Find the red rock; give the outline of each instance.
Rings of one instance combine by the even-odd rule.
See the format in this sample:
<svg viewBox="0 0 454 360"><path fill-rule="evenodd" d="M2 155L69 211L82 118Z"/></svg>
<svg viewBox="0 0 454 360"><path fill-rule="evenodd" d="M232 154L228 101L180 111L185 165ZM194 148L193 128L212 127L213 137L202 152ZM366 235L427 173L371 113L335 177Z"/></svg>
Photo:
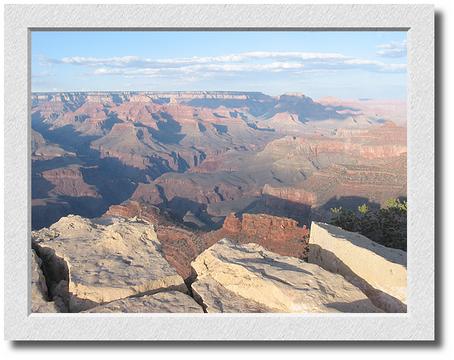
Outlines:
<svg viewBox="0 0 454 360"><path fill-rule="evenodd" d="M222 229L226 231L234 234L238 234L241 230L242 226L241 221L234 213L231 213L225 218Z"/></svg>
<svg viewBox="0 0 454 360"><path fill-rule="evenodd" d="M99 197L97 190L94 186L85 183L79 165L71 165L67 166L48 170L42 172L42 177L54 186L49 192L49 195L59 195L75 197Z"/></svg>
<svg viewBox="0 0 454 360"><path fill-rule="evenodd" d="M103 216L113 216L117 217L130 218L137 217L146 220L151 223L154 224L164 225L172 223L168 215L162 213L162 212L159 208L146 204L140 203L136 201L128 201L118 205L112 205Z"/></svg>
<svg viewBox="0 0 454 360"><path fill-rule="evenodd" d="M300 258L306 258L308 249L307 246L309 232L306 226L299 227L297 222L292 219L264 214L243 214L241 219L232 213L226 217L223 227L219 230L213 231L205 235L204 239L210 239L206 243L214 243L223 238L227 238L242 243L254 242L273 252L287 256L292 256Z"/></svg>

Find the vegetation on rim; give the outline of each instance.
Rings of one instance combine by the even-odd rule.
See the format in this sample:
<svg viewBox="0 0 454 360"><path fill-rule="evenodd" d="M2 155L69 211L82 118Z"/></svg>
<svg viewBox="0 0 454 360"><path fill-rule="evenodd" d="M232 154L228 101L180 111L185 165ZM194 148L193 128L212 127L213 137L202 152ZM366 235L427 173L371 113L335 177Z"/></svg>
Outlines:
<svg viewBox="0 0 454 360"><path fill-rule="evenodd" d="M407 245L407 201L391 198L386 203L384 207L377 209L370 209L367 204L360 205L357 212L340 207L331 209L332 217L330 223L349 231L358 232L376 242L385 246L400 249L406 251Z"/></svg>

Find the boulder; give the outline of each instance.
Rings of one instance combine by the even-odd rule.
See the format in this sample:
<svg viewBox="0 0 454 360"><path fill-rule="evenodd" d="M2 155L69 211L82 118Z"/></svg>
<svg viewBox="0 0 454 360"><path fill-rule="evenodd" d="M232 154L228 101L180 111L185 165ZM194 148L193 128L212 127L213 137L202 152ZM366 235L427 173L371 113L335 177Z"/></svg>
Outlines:
<svg viewBox="0 0 454 360"><path fill-rule="evenodd" d="M135 219L104 218L97 220L92 220L70 215L61 219L50 227L32 233L34 246L43 262L52 285L51 295L60 295L65 298L70 312L78 312L105 303L135 295L155 293L164 290L176 290L187 292L183 279L169 263L164 259L160 243L157 238L153 224Z"/></svg>
<svg viewBox="0 0 454 360"><path fill-rule="evenodd" d="M406 312L407 269L406 265L407 261L406 252L396 249L389 248L379 244L359 234L346 231L340 228L323 223L313 222L311 226L308 261L318 265L329 271L340 274L350 282L362 290L371 300L375 305L388 312Z"/></svg>
<svg viewBox="0 0 454 360"><path fill-rule="evenodd" d="M41 269L41 261L37 255L35 251L32 250L32 264L31 271L32 275L31 294L31 313L55 313L60 311L53 301L48 301L48 293L45 278Z"/></svg>
<svg viewBox="0 0 454 360"><path fill-rule="evenodd" d="M303 313L334 312L381 312L358 288L348 282L340 275L331 273L314 264L310 264L298 258L279 255L266 250L262 246L253 243L241 245L235 244L226 239L222 239L197 257L192 266L196 275L196 280L191 284L194 297L202 303L207 312L281 312Z"/></svg>
<svg viewBox="0 0 454 360"><path fill-rule="evenodd" d="M138 297L132 297L121 299L102 305L100 305L84 312L95 313L203 313L202 307L191 297L178 291L165 291L150 295L146 295Z"/></svg>

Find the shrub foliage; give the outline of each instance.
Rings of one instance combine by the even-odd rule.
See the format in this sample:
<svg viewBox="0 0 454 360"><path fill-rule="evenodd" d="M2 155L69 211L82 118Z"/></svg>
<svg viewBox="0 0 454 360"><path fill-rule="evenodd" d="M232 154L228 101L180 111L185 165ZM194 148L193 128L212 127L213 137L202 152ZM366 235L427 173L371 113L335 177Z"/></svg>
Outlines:
<svg viewBox="0 0 454 360"><path fill-rule="evenodd" d="M331 209L332 216L331 223L348 231L358 232L376 242L388 247L401 249L406 251L407 245L407 201L392 198L387 201L384 207L372 210L365 204L358 207L357 211L348 210L341 207Z"/></svg>

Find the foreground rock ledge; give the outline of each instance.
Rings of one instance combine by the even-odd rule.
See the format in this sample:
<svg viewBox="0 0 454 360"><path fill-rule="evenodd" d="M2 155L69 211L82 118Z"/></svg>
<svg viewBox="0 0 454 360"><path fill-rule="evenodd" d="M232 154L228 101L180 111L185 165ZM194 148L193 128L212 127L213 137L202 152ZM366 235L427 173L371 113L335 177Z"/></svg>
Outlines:
<svg viewBox="0 0 454 360"><path fill-rule="evenodd" d="M84 312L95 313L203 313L202 307L191 297L178 291L166 291L150 295L146 295L138 297L131 297L114 301L103 305L101 305Z"/></svg>
<svg viewBox="0 0 454 360"><path fill-rule="evenodd" d="M406 312L407 264L406 252L400 250L385 247L359 234L346 231L334 226L322 223L313 222L311 228L308 261L317 264L330 271L342 275L349 281L361 289L371 300L377 306L388 312Z"/></svg>
<svg viewBox="0 0 454 360"><path fill-rule="evenodd" d="M192 262L192 266L198 277L192 285L194 297L202 302L207 312L297 312L301 313L342 312L381 312L358 288L348 282L340 275L331 273L314 264L310 264L294 257L282 256L265 250L262 246L255 244L236 245L225 239L221 239L217 244L206 250Z"/></svg>
<svg viewBox="0 0 454 360"><path fill-rule="evenodd" d="M59 310L54 301L48 301L48 292L46 283L45 278L42 272L41 267L41 261L32 249L32 268L31 301L32 305L31 312L38 313L54 313L59 312Z"/></svg>
<svg viewBox="0 0 454 360"><path fill-rule="evenodd" d="M72 215L60 219L48 229L42 229L32 234L34 246L44 263L46 278L54 285L50 290L51 295L65 297L69 312L78 312L105 303L139 294L149 294L164 290L175 290L187 292L187 288L182 278L164 258L161 249L161 245L157 239L153 225L146 222L133 219L126 220L118 219L108 219L91 220Z"/></svg>

